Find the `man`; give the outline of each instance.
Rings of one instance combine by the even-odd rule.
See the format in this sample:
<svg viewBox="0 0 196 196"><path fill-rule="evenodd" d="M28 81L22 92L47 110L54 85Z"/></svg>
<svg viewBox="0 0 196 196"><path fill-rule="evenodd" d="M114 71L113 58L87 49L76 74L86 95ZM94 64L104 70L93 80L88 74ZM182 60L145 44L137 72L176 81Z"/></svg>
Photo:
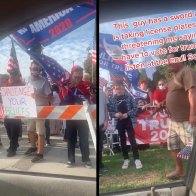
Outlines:
<svg viewBox="0 0 196 196"><path fill-rule="evenodd" d="M85 167L87 168L91 168L92 167L91 162L89 157L90 153L89 148L89 129L88 125L87 120L70 120L66 121L66 128L68 136L68 158L67 167L73 167L75 164L75 150L77 139L77 133L79 137L79 143L82 156L82 163L83 161ZM79 66L73 66L71 70L71 80L69 85L68 86L68 92L67 96L63 99L63 104L68 105L82 105L84 100L90 100L90 89L89 82L82 81L83 71L83 69Z"/></svg>
<svg viewBox="0 0 196 196"><path fill-rule="evenodd" d="M108 101L102 88L99 88L99 174L100 176L102 172L106 172L107 170L107 169L104 165L102 161L102 157L103 143L104 132L106 131L108 124L108 109L107 107Z"/></svg>
<svg viewBox="0 0 196 196"><path fill-rule="evenodd" d="M19 147L18 139L19 137L20 131L22 127L22 124L21 119L9 119L5 118L4 121L4 123L10 143L9 147L7 150L7 157L12 157L16 155L17 148ZM18 69L19 68L13 68L9 70L8 69L9 74L9 78L3 82L4 83L0 85L3 87L19 86L23 86L24 84L22 80L21 75Z"/></svg>
<svg viewBox="0 0 196 196"><path fill-rule="evenodd" d="M114 84L115 95L109 100L109 111L111 118L116 118L117 120L117 125L116 127L118 131L120 138L122 151L124 159L124 162L122 166L122 169L126 169L129 167L130 161L128 155L128 150L126 144L126 134L125 136L126 130L131 144L131 145L133 153L136 169L138 169L142 168L142 165L140 159L139 161L139 156L138 147L135 138L135 133L133 127L131 118L135 118L137 111L137 107L136 103L132 97L130 95L126 94L123 85L124 84L120 81L116 81Z"/></svg>
<svg viewBox="0 0 196 196"><path fill-rule="evenodd" d="M166 97L168 89L166 87L164 80L160 79L158 82L158 88L154 91L153 96L153 101L156 106L157 104L158 109L159 108L163 106L165 106L166 101Z"/></svg>
<svg viewBox="0 0 196 196"><path fill-rule="evenodd" d="M47 79L41 76L41 68L37 62L33 61L31 64L30 69L31 76L29 78L27 82L27 85L32 85L34 88L34 92L32 95L33 98L35 98L36 104L36 106L47 106L52 99L52 92L49 84ZM36 155L35 156L32 160L32 162L36 162L41 160L43 159L44 147L45 140L44 136L45 130L45 120L41 119L38 119L34 120L28 120L27 127L28 132L31 145L31 146L25 153L25 155L28 155L32 153L37 151ZM35 131L37 132L38 136L38 145L36 148L36 139L37 139Z"/></svg>
<svg viewBox="0 0 196 196"><path fill-rule="evenodd" d="M179 51L176 53L166 55L169 62L168 66L169 70L173 73L173 77L168 86L168 93L166 99L166 106L170 115L169 127L168 136L168 150L171 150L171 155L175 163L175 170L166 176L169 179L174 179L185 176L185 174L181 160L176 157L178 153L183 146L191 142L192 138L191 134L188 131L188 127L190 126L195 129L196 125L196 74L190 67L186 66L183 62L173 63L172 62L182 55Z"/></svg>

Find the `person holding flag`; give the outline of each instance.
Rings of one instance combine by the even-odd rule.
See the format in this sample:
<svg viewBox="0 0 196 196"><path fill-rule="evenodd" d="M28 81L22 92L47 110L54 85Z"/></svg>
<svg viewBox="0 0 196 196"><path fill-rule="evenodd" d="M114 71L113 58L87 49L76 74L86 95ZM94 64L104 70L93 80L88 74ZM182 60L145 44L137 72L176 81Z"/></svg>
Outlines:
<svg viewBox="0 0 196 196"><path fill-rule="evenodd" d="M9 119L5 118L4 121L4 125L6 129L8 137L10 141L10 144L8 149L7 150L7 157L12 157L16 155L17 148L19 147L18 139L19 137L20 132L22 128L22 123L20 119ZM7 68L7 72L9 73L9 78L4 81L1 85L1 87L21 86L25 85L24 84L22 80L22 79L18 63L15 50L14 44L12 41L12 46L10 54L10 57Z"/></svg>
<svg viewBox="0 0 196 196"><path fill-rule="evenodd" d="M77 140L77 134L79 137L79 143L81 151L82 157L82 161L87 169L92 167L91 162L89 157L90 153L89 148L89 129L88 124L86 120L68 120L70 121L66 121L66 129L68 133L68 157L67 166L72 168L75 164L75 148ZM71 77L70 81L68 85L68 91L67 96L65 96L63 101L63 105L82 105L83 101L90 100L90 88L89 84L84 81L82 81L83 73L83 68L79 66L73 66L71 70Z"/></svg>

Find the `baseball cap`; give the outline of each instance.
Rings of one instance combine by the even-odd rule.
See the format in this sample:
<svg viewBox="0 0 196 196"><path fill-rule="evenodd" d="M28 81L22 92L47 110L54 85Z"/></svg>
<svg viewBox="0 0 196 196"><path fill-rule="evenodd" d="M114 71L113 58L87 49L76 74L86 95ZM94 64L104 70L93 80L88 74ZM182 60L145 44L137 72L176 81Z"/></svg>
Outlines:
<svg viewBox="0 0 196 196"><path fill-rule="evenodd" d="M83 71L83 68L77 65L74 65L71 70L71 74L76 71Z"/></svg>

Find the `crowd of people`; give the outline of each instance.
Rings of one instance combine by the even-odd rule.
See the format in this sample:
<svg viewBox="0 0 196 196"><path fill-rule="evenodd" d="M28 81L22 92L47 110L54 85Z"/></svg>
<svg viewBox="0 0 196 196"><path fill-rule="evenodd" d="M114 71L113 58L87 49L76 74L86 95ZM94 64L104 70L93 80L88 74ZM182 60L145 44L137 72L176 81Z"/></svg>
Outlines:
<svg viewBox="0 0 196 196"><path fill-rule="evenodd" d="M169 179L175 179L185 175L181 159L177 156L181 149L189 143L194 141L192 135L194 130L196 132L196 72L183 62L174 62L169 60L182 56L180 52L169 54L167 56L169 62L168 67L169 71L173 74L172 79L168 81L161 79L158 81L156 90L152 93L148 88L148 80L143 80L139 81L139 88L146 94L139 99L134 99L132 95L126 92L122 81L114 81L112 88L106 86L105 93L101 87L99 90L99 101L103 104L99 104L99 146L100 150L99 155L99 171L100 175L109 169L103 164L102 158L103 140L104 133L107 129L107 125L108 119L114 118L116 122L115 125L115 129L117 129L121 144L121 148L124 160L122 167L122 169L128 169L130 162L128 154L128 147L126 144L125 132L126 132L130 141L136 168L140 170L143 166L139 157L138 146L136 142L134 129L137 115L141 113L150 107L157 107L156 112L164 108L167 112L169 120L168 134L167 139L167 147L171 152L171 156L175 163L175 170L165 176Z"/></svg>
<svg viewBox="0 0 196 196"><path fill-rule="evenodd" d="M1 82L1 87L17 86L30 85L34 87L34 92L31 96L35 99L36 106L45 106L52 105L56 106L61 105L82 105L83 101L87 101L91 104L95 104L96 100L96 91L95 87L90 80L90 76L88 73L84 73L83 68L79 66L73 66L71 70L71 75L70 79L66 84L62 85L50 82L48 79L42 76L42 69L37 61L32 61L30 68L30 75L27 80L22 79L20 72L18 68L14 67L8 70L9 76L8 78ZM32 119L28 119L27 122L27 129L30 146L24 154L26 155L35 154L35 155L31 161L35 163L36 162L43 160L44 154L44 150L45 144L50 145L50 134L51 130L55 133L59 133L63 123L64 127L64 139L66 139L68 147L68 156L67 167L73 167L75 164L75 150L77 142L77 138L79 138L79 145L81 152L82 157L82 161L85 167L90 168L92 167L91 161L89 157L90 156L89 143L89 128L87 120L67 120L62 123L58 120ZM22 123L20 119L15 119L5 118L4 123L10 143L9 147L7 150L7 157L12 157L16 155L17 149L19 146L19 136L22 129Z"/></svg>

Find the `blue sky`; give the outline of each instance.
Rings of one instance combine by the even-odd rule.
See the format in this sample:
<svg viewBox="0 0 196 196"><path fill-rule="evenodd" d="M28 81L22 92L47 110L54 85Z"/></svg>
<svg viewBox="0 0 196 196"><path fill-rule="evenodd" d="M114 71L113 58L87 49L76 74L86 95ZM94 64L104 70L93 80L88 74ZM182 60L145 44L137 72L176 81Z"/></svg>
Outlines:
<svg viewBox="0 0 196 196"><path fill-rule="evenodd" d="M87 56L87 48L90 47L92 48L93 39L95 26L95 20L91 20L91 21L82 26L49 45L44 48L43 52L44 54L49 56L56 60L59 64L69 71L70 71L74 60L76 59L75 64L83 66L84 61ZM9 58L11 46L11 41L9 37L6 38L0 41L0 73L7 73L7 65ZM16 51L18 60L22 75L25 78L29 76L30 72L29 73L29 68L31 61L29 55L28 55L21 49L15 44ZM71 59L72 60L67 60L67 59Z"/></svg>
<svg viewBox="0 0 196 196"><path fill-rule="evenodd" d="M115 34L117 35L131 31L136 32L145 31L145 29L153 29L157 28L170 26L174 27L176 25L187 23L191 23L196 22L196 17L194 16L191 18L173 21L165 22L166 23L160 22L162 23L153 24L149 25L147 22L145 27L140 26L139 28L134 28L133 26L133 22L136 21L147 20L150 18L162 18L165 16L169 17L173 15L184 13L189 13L187 12L192 11L194 13L196 12L195 10L186 10L184 11L167 13L152 15L145 16L134 18L129 18L121 20L118 20L110 22L100 24L100 33ZM144 36L143 38L139 37L136 38L138 43L140 41L145 41L153 38L154 39L159 39L162 37L166 37L170 34L168 33L160 33L162 34L158 34L151 36ZM120 23L118 22L123 23L121 22L126 22L130 25L128 29L124 29L118 30L113 27L114 22L115 23ZM183 30L181 30L174 33L178 36L187 33L187 34L191 33L195 33L195 28ZM100 73L104 78L108 80L110 79L109 74L110 73L106 70L100 69ZM149 52L157 49L161 46L157 45L154 45L156 46L152 46L144 47L145 51ZM119 40L123 43L132 43L135 41L132 39L126 39L122 40ZM149 76L153 74L155 70L155 68L149 69L149 68L145 70L147 71ZM127 50L128 53L136 53L138 49L133 49L135 50ZM156 59L156 56L152 58ZM141 62L144 59L140 59Z"/></svg>

